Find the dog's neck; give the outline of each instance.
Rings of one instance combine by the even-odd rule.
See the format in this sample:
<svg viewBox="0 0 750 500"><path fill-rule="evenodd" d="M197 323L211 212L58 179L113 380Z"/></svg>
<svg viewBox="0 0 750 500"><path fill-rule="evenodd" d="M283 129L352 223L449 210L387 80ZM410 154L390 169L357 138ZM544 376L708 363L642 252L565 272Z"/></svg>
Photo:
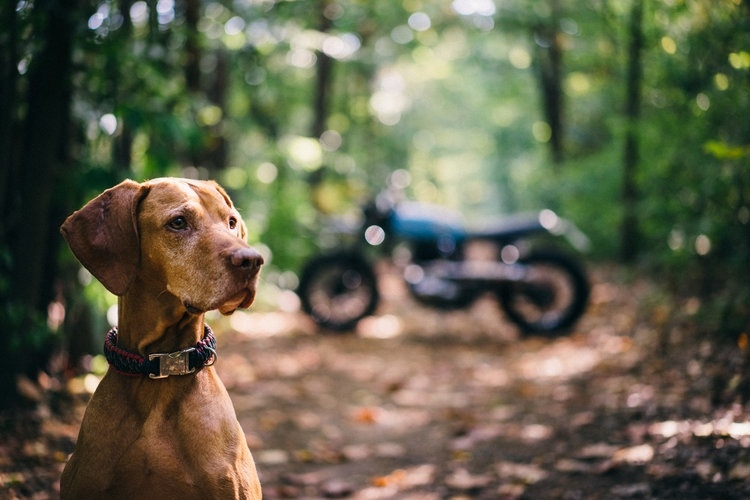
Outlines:
<svg viewBox="0 0 750 500"><path fill-rule="evenodd" d="M157 352L170 352L188 348L196 344L204 336L204 314L189 314L178 299L166 291L158 296L150 296L134 288L118 299L118 346L144 356ZM159 316L144 314L145 311L159 311ZM153 307L153 301L159 301L160 307Z"/></svg>

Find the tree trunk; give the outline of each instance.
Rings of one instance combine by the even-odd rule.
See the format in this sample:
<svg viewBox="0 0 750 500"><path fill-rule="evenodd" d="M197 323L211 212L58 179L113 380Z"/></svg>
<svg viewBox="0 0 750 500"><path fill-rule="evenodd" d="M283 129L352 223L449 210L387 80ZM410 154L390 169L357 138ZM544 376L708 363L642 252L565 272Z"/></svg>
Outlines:
<svg viewBox="0 0 750 500"><path fill-rule="evenodd" d="M7 221L12 263L10 288L14 303L5 305L23 318L14 324L4 342L13 349L0 366L0 407L7 403L15 388L13 378L16 373L35 372L45 360L40 357L47 339L38 321L46 317L46 307L53 295L54 257L59 243L55 199L55 193L64 166L69 163L69 143L72 59L75 20L79 18L79 0L48 0L35 3L34 10L40 19L38 35L45 42L33 59L28 73L27 106L17 183L10 187L17 201L13 206L15 217Z"/></svg>
<svg viewBox="0 0 750 500"><path fill-rule="evenodd" d="M13 139L15 128L14 112L17 101L17 83L18 41L17 15L14 2L5 2L0 7L0 217L4 222L9 212L9 197L11 193L9 188L12 177L13 155L15 141ZM5 235L6 228L0 228L0 248L4 247L6 242Z"/></svg>
<svg viewBox="0 0 750 500"><path fill-rule="evenodd" d="M331 88L331 80L333 64L331 57L322 52L319 52L317 58L316 88L315 90L313 112L314 110L314 119L312 129L312 137L320 137L326 129L326 122L328 117L330 92Z"/></svg>
<svg viewBox="0 0 750 500"><path fill-rule="evenodd" d="M132 20L130 16L130 10L134 0L119 0L118 7L123 18L123 23L119 30L109 35L113 45L107 67L107 73L112 86L112 101L118 106L127 101L128 97L121 90L120 84L123 58L125 53L131 49L130 43L133 30ZM112 160L114 169L119 172L128 172L132 162L132 147L134 139L133 129L130 122L130 118L126 113L116 113L119 124L117 134L113 137Z"/></svg>
<svg viewBox="0 0 750 500"><path fill-rule="evenodd" d="M68 140L69 142L72 61L71 57L75 14L77 10L77 0L52 0L38 6L49 6L44 38L47 42L30 67L28 80L27 111L22 152L20 184L18 188L23 216L15 228L14 261L16 292L25 303L41 311L46 307L46 303L40 301L46 294L41 291L50 285L41 282L43 271L40 265L53 232L46 224L62 167L69 162Z"/></svg>
<svg viewBox="0 0 750 500"><path fill-rule="evenodd" d="M207 96L210 102L221 109L221 120L216 124L207 127L206 132L207 136L206 165L212 177L220 171L226 168L229 155L229 145L227 140L224 136L224 122L227 115L227 96L230 83L230 57L227 52L218 49L215 53L216 61L216 67L207 91Z"/></svg>
<svg viewBox="0 0 750 500"><path fill-rule="evenodd" d="M326 128L326 122L328 118L330 94L332 81L333 59L322 51L318 51L317 55L316 76L316 86L314 95L313 110L313 121L311 131L311 137L320 138ZM330 3L330 0L320 0L319 5L319 9L320 15L318 29L321 33L327 33L332 28L332 21L327 15L326 10ZM320 167L317 171L313 172L309 179L311 186L315 186L321 182L323 177L324 167Z"/></svg>
<svg viewBox="0 0 750 500"><path fill-rule="evenodd" d="M642 29L643 7L643 0L633 0L630 16L629 29L628 62L626 80L626 97L625 110L626 132L623 155L623 174L621 198L623 210L623 216L621 224L620 247L620 255L623 262L630 262L634 260L638 252L639 242L639 233L637 215L638 190L637 185L637 167L639 159L638 128L640 116L641 87L642 83L642 65L643 33Z"/></svg>
<svg viewBox="0 0 750 500"><path fill-rule="evenodd" d="M564 148L563 144L564 130L564 95L562 87L563 71L563 51L559 29L560 16L559 5L559 0L551 0L551 18L545 23L541 24L534 28L534 33L536 52L536 63L541 93L544 117L550 128L550 134L549 145L552 162L556 166L560 165L564 158Z"/></svg>
<svg viewBox="0 0 750 500"><path fill-rule="evenodd" d="M200 60L201 58L200 33L198 29L198 23L200 19L200 0L186 0L184 3L186 28L185 57L186 55L185 74L186 87L189 91L196 93L201 90L201 81Z"/></svg>

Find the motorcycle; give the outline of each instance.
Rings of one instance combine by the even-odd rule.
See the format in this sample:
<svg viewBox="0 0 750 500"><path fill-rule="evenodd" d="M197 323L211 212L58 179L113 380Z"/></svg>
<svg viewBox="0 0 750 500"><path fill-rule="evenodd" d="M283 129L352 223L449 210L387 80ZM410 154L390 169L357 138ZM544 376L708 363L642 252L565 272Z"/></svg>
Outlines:
<svg viewBox="0 0 750 500"><path fill-rule="evenodd" d="M385 251L399 270L411 295L420 303L444 309L467 307L483 293L493 293L507 317L524 332L551 335L566 332L585 312L590 289L582 263L560 244L559 237L565 237L573 249L584 250L588 243L586 236L571 223L548 209L506 217L473 229L466 226L460 213L439 206L403 200L387 189L365 207L359 221L331 220L323 235L333 235L338 249L313 256L302 268L297 290L303 310L322 328L334 331L346 331L354 328L360 320L376 311L380 298L370 249ZM492 249L491 258L473 259L471 249L480 242ZM342 247L341 241L348 236L355 241Z"/></svg>

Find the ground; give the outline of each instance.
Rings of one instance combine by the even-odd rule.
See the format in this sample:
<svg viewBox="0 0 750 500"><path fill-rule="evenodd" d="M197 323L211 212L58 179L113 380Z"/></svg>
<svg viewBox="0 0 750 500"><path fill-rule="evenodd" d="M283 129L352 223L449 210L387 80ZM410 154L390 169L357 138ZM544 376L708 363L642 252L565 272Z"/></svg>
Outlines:
<svg viewBox="0 0 750 500"><path fill-rule="evenodd" d="M257 463L266 498L398 498L405 499L530 498L591 499L606 498L750 498L750 424L747 407L738 403L732 390L746 358L736 344L719 342L693 326L702 305L697 298L671 299L649 280L632 278L618 268L598 266L592 273L593 289L589 311L570 333L556 338L523 337L504 319L491 298L483 298L468 311L444 312L426 309L410 301L392 275L381 280L386 301L378 315L361 323L356 333L322 334L301 314L285 312L243 312L213 321L218 338L218 370L230 393ZM0 498L56 498L60 471L73 446L86 400L97 379L89 374L62 384L49 376L21 383L28 400L35 402L27 410L0 416Z"/></svg>

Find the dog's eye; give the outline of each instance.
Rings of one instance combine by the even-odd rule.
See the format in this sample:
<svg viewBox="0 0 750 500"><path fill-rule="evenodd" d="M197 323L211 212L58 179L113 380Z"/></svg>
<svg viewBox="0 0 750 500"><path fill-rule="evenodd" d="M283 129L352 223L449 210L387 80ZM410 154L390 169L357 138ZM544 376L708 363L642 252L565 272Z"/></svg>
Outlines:
<svg viewBox="0 0 750 500"><path fill-rule="evenodd" d="M187 229L188 227L187 218L180 216L173 218L168 224L168 228L179 231Z"/></svg>
<svg viewBox="0 0 750 500"><path fill-rule="evenodd" d="M230 217L229 220L229 228L233 230L236 229L238 222L238 220L234 217Z"/></svg>

